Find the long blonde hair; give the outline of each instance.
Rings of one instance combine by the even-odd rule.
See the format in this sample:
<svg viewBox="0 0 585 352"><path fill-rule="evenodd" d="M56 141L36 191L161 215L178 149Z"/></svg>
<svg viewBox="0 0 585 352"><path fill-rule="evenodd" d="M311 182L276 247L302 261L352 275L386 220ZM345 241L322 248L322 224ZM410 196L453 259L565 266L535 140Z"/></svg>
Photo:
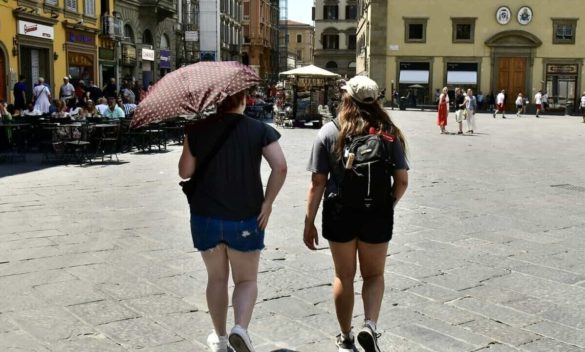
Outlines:
<svg viewBox="0 0 585 352"><path fill-rule="evenodd" d="M354 136L363 135L369 133L369 129L373 127L379 131L378 133L386 132L394 135L399 141L402 146L405 158L407 149L405 137L400 129L395 125L390 117L379 103L365 104L356 102L349 94L345 93L342 96L341 103L338 112L338 116L340 127L340 132L336 142L335 151L338 158L341 158L347 136Z"/></svg>

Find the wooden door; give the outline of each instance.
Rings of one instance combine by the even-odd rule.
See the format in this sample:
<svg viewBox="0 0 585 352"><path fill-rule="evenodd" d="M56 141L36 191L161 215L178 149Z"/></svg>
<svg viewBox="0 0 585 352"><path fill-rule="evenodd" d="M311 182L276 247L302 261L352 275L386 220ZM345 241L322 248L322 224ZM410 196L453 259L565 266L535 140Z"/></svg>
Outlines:
<svg viewBox="0 0 585 352"><path fill-rule="evenodd" d="M527 58L508 58L504 57L498 59L498 77L497 81L498 85L496 88L496 94L503 89L506 91L506 111L515 111L514 103L518 93L522 93L525 95L530 92L526 92L526 76Z"/></svg>
<svg viewBox="0 0 585 352"><path fill-rule="evenodd" d="M8 97L6 93L7 80L5 66L6 62L3 51L1 49L0 51L0 99L7 101Z"/></svg>

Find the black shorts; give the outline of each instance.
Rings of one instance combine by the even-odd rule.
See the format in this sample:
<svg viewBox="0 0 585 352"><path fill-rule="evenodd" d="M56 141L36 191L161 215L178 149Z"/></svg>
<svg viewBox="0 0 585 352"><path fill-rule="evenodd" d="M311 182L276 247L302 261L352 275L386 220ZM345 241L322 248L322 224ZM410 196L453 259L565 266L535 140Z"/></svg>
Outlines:
<svg viewBox="0 0 585 352"><path fill-rule="evenodd" d="M383 209L365 210L349 208L345 207L333 198L328 198L323 202L322 221L322 234L325 239L334 242L348 242L356 238L366 243L376 244L388 242L392 239L394 213L391 206Z"/></svg>

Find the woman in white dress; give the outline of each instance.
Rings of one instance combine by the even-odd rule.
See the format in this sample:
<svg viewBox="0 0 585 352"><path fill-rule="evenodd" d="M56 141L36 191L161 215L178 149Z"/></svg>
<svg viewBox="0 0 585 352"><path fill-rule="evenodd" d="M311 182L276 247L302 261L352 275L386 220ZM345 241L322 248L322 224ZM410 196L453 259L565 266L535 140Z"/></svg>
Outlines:
<svg viewBox="0 0 585 352"><path fill-rule="evenodd" d="M39 77L37 86L33 88L33 98L35 103L34 110L37 110L44 114L49 112L50 106L51 94L48 88L44 84L44 78Z"/></svg>

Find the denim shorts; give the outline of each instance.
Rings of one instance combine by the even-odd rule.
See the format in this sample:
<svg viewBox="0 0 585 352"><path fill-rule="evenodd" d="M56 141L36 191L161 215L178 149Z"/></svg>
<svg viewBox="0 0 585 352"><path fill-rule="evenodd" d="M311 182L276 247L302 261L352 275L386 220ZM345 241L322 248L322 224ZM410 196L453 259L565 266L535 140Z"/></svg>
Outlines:
<svg viewBox="0 0 585 352"><path fill-rule="evenodd" d="M256 217L233 221L196 215L191 213L191 231L194 247L200 251L205 251L213 248L222 243L235 250L244 252L260 250L264 249L264 230L260 229L258 222Z"/></svg>

